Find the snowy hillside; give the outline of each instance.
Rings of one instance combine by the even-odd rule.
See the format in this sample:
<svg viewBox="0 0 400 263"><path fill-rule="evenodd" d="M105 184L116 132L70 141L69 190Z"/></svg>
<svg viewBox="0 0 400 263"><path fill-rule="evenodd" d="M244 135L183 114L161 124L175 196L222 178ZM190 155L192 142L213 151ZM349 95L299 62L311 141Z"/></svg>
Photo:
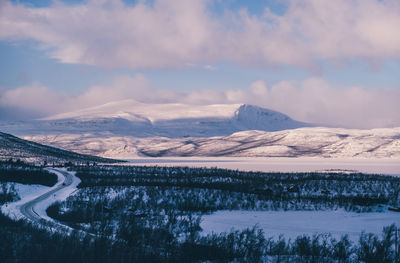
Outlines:
<svg viewBox="0 0 400 263"><path fill-rule="evenodd" d="M42 164L46 162L49 164L58 164L68 162L77 162L81 163L92 162L106 162L104 163L117 162L113 160L92 156L84 155L60 149L43 145L33 142L21 139L16 137L9 134L3 133L0 132L0 160L7 160L11 159L15 160L19 159L22 161L31 163Z"/></svg>
<svg viewBox="0 0 400 263"><path fill-rule="evenodd" d="M173 138L159 137L141 138L126 136L95 137L91 134L38 135L34 136L26 136L25 138L39 142L64 148L83 153L115 158L130 158L138 156L227 156L250 157L328 157L337 158L346 157L369 158L400 158L400 128L363 130L330 128L311 127L274 132L252 131L239 132L228 136L220 136L205 138Z"/></svg>
<svg viewBox="0 0 400 263"><path fill-rule="evenodd" d="M185 137L204 137L229 135L239 131L254 130L275 131L310 126L310 124L295 121L281 113L251 105L225 104L198 106L179 104L145 104L130 100L113 102L90 108L57 115L31 122L7 123L0 124L0 130L18 135L61 134L89 133L96 134L96 137L103 137L104 134L118 136L150 137L159 136L174 138Z"/></svg>

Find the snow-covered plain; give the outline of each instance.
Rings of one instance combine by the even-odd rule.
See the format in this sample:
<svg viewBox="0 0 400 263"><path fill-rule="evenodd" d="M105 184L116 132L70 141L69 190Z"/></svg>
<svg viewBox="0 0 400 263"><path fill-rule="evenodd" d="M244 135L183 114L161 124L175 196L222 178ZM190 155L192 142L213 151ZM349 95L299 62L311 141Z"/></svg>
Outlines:
<svg viewBox="0 0 400 263"><path fill-rule="evenodd" d="M18 183L11 183L14 184L14 187L20 199L30 199L32 196L36 196L38 194L36 193L46 192L50 187L45 186L41 185L37 185L35 184L31 185L27 185Z"/></svg>
<svg viewBox="0 0 400 263"><path fill-rule="evenodd" d="M266 236L277 238L282 234L286 239L291 238L292 240L298 236L305 234L311 236L314 234L329 233L335 238L339 238L347 233L352 241L358 241L361 232L372 233L380 235L384 226L388 226L394 223L400 225L400 213L396 212L370 213L363 213L347 212L343 210L337 210L335 211L218 211L212 214L202 216L201 226L203 230L202 234L228 232L232 229L241 230L252 227L256 225L263 230Z"/></svg>
<svg viewBox="0 0 400 263"><path fill-rule="evenodd" d="M188 157L184 158L180 157L173 158L173 157L168 158L139 158L131 159L124 165L139 165L176 166L201 167L215 167L227 169L236 169L246 171L277 172L304 172L327 171L353 171L365 173L373 173L400 176L400 161L397 159L367 158L320 158L316 157L310 158L286 158L242 157Z"/></svg>
<svg viewBox="0 0 400 263"><path fill-rule="evenodd" d="M37 193L42 193L47 191L50 187L35 184L29 185L18 183L14 183L8 182L6 183L5 183L8 190L8 192L12 185L15 191L18 195L19 199L33 199L36 195L37 197ZM0 189L1 193L2 189Z"/></svg>

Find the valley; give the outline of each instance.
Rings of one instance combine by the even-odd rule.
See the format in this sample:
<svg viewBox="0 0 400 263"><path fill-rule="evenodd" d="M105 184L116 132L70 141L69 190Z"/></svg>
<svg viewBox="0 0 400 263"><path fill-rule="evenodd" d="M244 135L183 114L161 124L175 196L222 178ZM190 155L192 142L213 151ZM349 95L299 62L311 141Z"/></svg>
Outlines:
<svg viewBox="0 0 400 263"><path fill-rule="evenodd" d="M308 262L313 259L325 262L354 262L385 259L388 263L398 259L399 241L400 173L400 128L384 128L367 130L321 127L295 121L283 114L249 105L213 105L188 108L181 104L155 105L153 109L143 104L132 105L132 101L124 101L28 122L0 123L3 130L17 134L0 133L0 167L1 233L8 235L7 244L19 255L29 256L44 253L73 260L104 262L273 262L287 261ZM184 110L188 110L187 119L179 115ZM56 250L54 245L69 249ZM34 246L35 242L40 242L40 249Z"/></svg>
<svg viewBox="0 0 400 263"><path fill-rule="evenodd" d="M172 260L178 262L195 262L199 260L220 261L249 260L267 262L282 259L305 262L312 257L322 260L357 262L358 258L395 260L397 226L400 214L389 210L399 206L400 178L375 174L364 174L348 171L333 171L306 173L269 173L209 168L109 165L80 165L62 169L47 169L60 178L53 187L42 191L38 196L2 206L2 212L19 211L22 218L26 217L33 225L23 225L21 230L8 235L8 242L22 255L30 252L30 243L24 243L25 253L21 252L16 240L22 240L19 233L30 232L24 238L41 237L42 248L47 250L52 244L60 244L71 253L68 257L89 260L97 253L105 254L116 253L131 260L161 262ZM3 226L0 231L10 231L15 223L1 217ZM10 172L20 167L16 164L2 163L1 168ZM98 262L115 262L116 257L103 257ZM346 247L344 254L337 254L335 249L338 245ZM335 226L332 222L342 222L343 226ZM377 247L383 247L389 252L381 252ZM85 245L84 254L77 251ZM37 232L37 227L49 232ZM65 189L68 193L59 195ZM70 187L72 180L76 185ZM64 230L73 228L73 232ZM46 254L60 253L55 251Z"/></svg>
<svg viewBox="0 0 400 263"><path fill-rule="evenodd" d="M400 127L371 129L367 130L327 127L319 127L312 124L296 121L284 114L252 105L242 104L192 106L181 104L146 104L128 100L106 103L95 107L48 117L38 120L0 123L0 130L16 135L27 140L84 154L116 159L130 159L138 157L277 157L299 158L306 157L339 158L379 158L400 159Z"/></svg>

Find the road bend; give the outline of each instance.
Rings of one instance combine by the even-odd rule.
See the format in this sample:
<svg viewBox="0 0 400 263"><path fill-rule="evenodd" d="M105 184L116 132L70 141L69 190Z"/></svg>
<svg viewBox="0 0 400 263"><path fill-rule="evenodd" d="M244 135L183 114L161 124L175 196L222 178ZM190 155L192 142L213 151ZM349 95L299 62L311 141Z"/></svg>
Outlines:
<svg viewBox="0 0 400 263"><path fill-rule="evenodd" d="M21 214L26 218L36 223L47 226L61 227L65 229L70 229L68 226L58 223L49 220L41 216L38 211L38 207L41 203L46 201L50 197L54 196L68 188L71 188L74 181L74 175L66 171L58 169L48 169L51 171L60 173L64 177L63 181L56 183L59 185L56 187L51 189L45 193L23 204L19 207Z"/></svg>

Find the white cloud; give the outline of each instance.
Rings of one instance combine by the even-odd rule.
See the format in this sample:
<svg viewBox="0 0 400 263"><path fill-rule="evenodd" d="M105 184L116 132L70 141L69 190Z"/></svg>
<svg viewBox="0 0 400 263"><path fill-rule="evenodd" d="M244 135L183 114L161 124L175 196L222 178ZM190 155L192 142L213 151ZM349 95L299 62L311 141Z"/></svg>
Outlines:
<svg viewBox="0 0 400 263"><path fill-rule="evenodd" d="M151 92L148 91L149 85L147 81L143 75L139 74L134 77L124 76L117 77L114 82L108 85L101 85L93 86L79 95L74 97L61 92L57 92L42 85L38 84L33 84L29 86L24 86L13 89L7 90L0 95L0 107L4 107L19 108L23 110L30 111L43 116L60 113L77 109L90 107L106 103L112 101L116 101L126 99L147 100L150 96Z"/></svg>
<svg viewBox="0 0 400 263"><path fill-rule="evenodd" d="M261 106L268 107L283 112L296 119L318 124L322 124L343 127L363 128L386 127L400 126L400 105L397 103L400 98L400 89L368 89L361 87L341 87L330 84L319 78L312 78L299 83L293 83L284 81L274 85L265 92L265 96L260 96L251 89L246 100L249 103L253 102Z"/></svg>
<svg viewBox="0 0 400 263"><path fill-rule="evenodd" d="M74 97L55 92L48 88L37 84L30 86L26 86L6 91L0 96L0 108L17 108L30 112L36 112L46 116L98 105L108 102L129 99L147 103L182 103L192 105L240 103L252 104L279 111L284 113L295 119L311 123L341 127L363 128L386 127L400 126L400 106L398 102L400 98L400 89L368 89L361 87L343 87L333 85L319 78L311 78L301 82L282 81L273 85L269 86L263 81L259 80L252 83L247 90L198 90L187 92L178 92L165 89L153 90L145 77L139 74L134 77L122 76L116 78L111 84L93 86L78 96Z"/></svg>
<svg viewBox="0 0 400 263"><path fill-rule="evenodd" d="M211 71L214 71L218 69L216 66L210 65L205 65L204 64L203 69Z"/></svg>
<svg viewBox="0 0 400 263"><path fill-rule="evenodd" d="M107 85L99 85L93 86L83 93L75 98L71 104L70 108L76 107L80 108L94 106L112 101L115 101L132 98L131 99L139 100L148 99L150 93L149 90L150 86L146 78L141 74L137 74L133 79L132 77L123 75L116 78L111 84Z"/></svg>
<svg viewBox="0 0 400 263"><path fill-rule="evenodd" d="M39 41L49 52L51 56L65 63L74 63L95 65L105 67L148 68L160 68L183 67L193 63L207 65L222 61L229 61L253 66L276 65L291 65L315 68L319 60L345 60L355 58L365 59L371 61L391 58L400 60L400 2L396 0L339 0L331 1L309 0L288 0L288 10L281 16L273 14L267 8L262 17L251 16L245 9L235 13L226 10L223 16L214 15L208 8L210 1L198 0L183 1L177 0L155 0L152 5L140 0L134 6L126 5L120 0L89 0L82 4L68 5L58 1L49 7L35 8L4 1L0 1L0 39L33 39Z"/></svg>
<svg viewBox="0 0 400 263"><path fill-rule="evenodd" d="M4 108L9 107L14 108L18 108L34 114L43 114L51 112L61 112L69 109L66 104L70 98L64 94L54 92L50 89L42 85L38 84L33 84L30 86L24 86L9 90L6 91L2 94L0 94L0 106Z"/></svg>

